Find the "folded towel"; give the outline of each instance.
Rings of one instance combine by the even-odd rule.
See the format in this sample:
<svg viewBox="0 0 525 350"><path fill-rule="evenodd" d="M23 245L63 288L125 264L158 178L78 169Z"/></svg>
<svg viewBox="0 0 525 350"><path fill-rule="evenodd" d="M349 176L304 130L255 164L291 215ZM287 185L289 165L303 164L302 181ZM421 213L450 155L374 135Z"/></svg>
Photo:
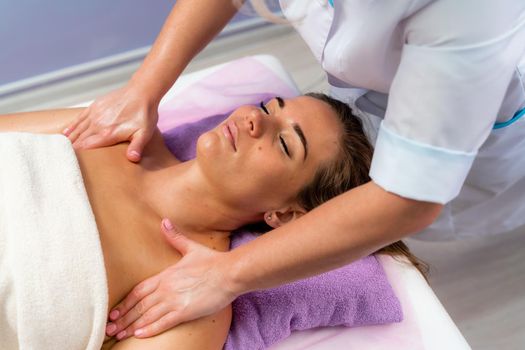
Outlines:
<svg viewBox="0 0 525 350"><path fill-rule="evenodd" d="M291 332L327 326L341 326L352 327L400 322L403 318L400 304L392 289L380 264L374 256L368 256L353 263L332 271L270 289L248 293L237 298L232 304L233 312L231 328L224 349L228 350L241 350L246 349L255 350L264 349L289 336ZM232 249L256 238L256 234L245 231L232 237Z"/></svg>
<svg viewBox="0 0 525 350"><path fill-rule="evenodd" d="M105 267L96 224L85 189L75 153L68 139L61 135L38 135L22 133L0 133L0 349L79 349L100 349L104 338L108 299Z"/></svg>

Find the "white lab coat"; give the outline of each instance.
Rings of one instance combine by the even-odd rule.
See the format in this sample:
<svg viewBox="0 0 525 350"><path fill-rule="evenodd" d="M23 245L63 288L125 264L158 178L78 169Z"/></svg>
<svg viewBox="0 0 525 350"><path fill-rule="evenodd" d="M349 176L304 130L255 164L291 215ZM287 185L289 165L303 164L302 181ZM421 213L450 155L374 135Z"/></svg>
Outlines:
<svg viewBox="0 0 525 350"><path fill-rule="evenodd" d="M428 229L418 234L419 238L437 240L502 233L525 224L525 116L501 129L493 129L495 123L504 123L525 107L525 38L525 0L334 0L333 8L327 0L280 0L283 12L306 42L328 75L332 95L350 104L361 119L375 148L370 174L373 181L386 190L408 198L445 204L442 214Z"/></svg>

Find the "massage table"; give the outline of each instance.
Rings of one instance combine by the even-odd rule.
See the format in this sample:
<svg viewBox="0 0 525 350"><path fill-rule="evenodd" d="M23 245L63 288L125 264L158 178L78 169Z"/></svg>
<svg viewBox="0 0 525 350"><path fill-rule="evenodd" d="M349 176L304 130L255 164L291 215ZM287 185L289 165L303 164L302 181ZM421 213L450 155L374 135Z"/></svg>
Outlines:
<svg viewBox="0 0 525 350"><path fill-rule="evenodd" d="M272 346L271 350L295 350L301 349L322 350L345 349L398 349L455 350L470 349L470 347L424 278L412 265L384 255L378 255L379 259L402 307L404 318L400 323L352 328L340 327L327 327L295 332L287 338ZM187 74L182 75L161 101L159 108L159 129L168 129L190 121L208 116L211 107L217 113L226 113L232 110L233 106L245 103L258 103L254 96L260 97L261 91L268 92L270 96L290 97L299 94L299 90L293 80L276 58L268 55L257 55L232 61ZM194 82L200 82L200 88L196 91L187 92ZM86 106L91 102L86 102L77 106Z"/></svg>

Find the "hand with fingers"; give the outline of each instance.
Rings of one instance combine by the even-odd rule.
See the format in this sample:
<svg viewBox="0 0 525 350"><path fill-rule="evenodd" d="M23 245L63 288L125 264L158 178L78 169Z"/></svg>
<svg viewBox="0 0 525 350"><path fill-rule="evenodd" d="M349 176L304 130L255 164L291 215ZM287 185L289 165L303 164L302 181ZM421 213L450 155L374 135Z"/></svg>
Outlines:
<svg viewBox="0 0 525 350"><path fill-rule="evenodd" d="M161 226L161 231L170 244L182 254L182 259L176 264L137 285L110 313L109 317L111 321L107 324L106 331L107 335L114 336L120 341L134 335L138 338L145 338L157 335L181 323L212 314L219 311L231 303L238 295L227 281L228 264L223 260L227 252L218 252L189 239L175 229L168 219L163 219Z"/></svg>
<svg viewBox="0 0 525 350"><path fill-rule="evenodd" d="M125 141L130 141L126 154L130 161L137 162L141 160L142 151L153 135L158 119L158 102L149 98L147 94L135 85L129 84L96 100L63 130L63 134L69 138L75 149L88 149L113 145Z"/></svg>

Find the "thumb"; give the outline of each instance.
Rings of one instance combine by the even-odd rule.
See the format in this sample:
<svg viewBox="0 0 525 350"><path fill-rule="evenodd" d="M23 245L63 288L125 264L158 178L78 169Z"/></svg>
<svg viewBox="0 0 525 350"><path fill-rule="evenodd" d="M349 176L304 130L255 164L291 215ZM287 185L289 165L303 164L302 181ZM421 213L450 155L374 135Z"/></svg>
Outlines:
<svg viewBox="0 0 525 350"><path fill-rule="evenodd" d="M169 219L166 218L162 220L161 226L161 230L165 237L171 245L173 247L180 252L183 256L187 254L192 248L196 243L189 239L181 233L178 229L174 227Z"/></svg>
<svg viewBox="0 0 525 350"><path fill-rule="evenodd" d="M132 138L127 150L127 157L130 161L135 162L140 161L142 154L146 144L148 143L149 139L146 134L146 133L140 130L133 134Z"/></svg>

